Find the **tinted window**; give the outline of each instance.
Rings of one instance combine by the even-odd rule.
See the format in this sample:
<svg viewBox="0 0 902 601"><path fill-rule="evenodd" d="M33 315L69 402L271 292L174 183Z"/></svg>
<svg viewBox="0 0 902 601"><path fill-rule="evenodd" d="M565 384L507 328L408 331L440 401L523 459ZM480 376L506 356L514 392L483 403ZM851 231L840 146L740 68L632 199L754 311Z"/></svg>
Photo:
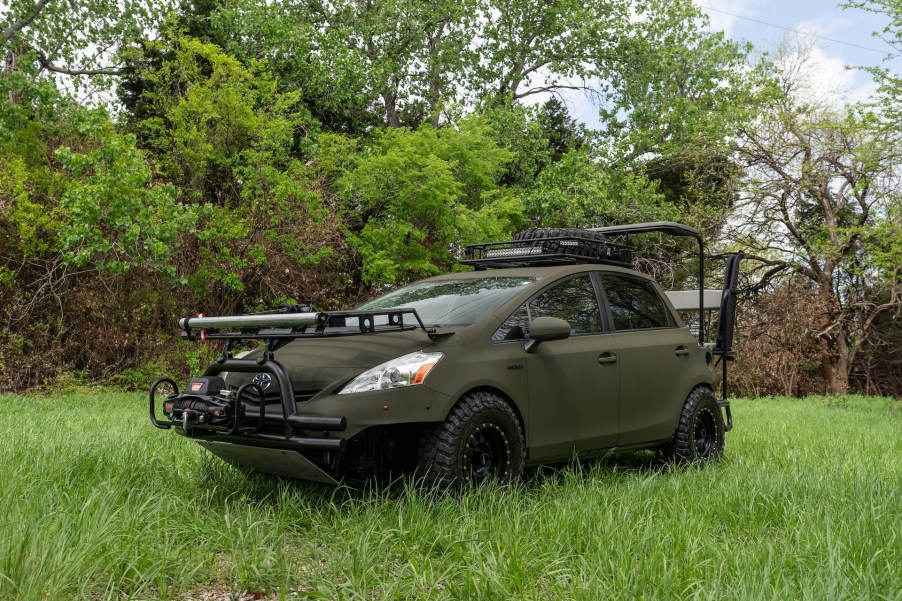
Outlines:
<svg viewBox="0 0 902 601"><path fill-rule="evenodd" d="M519 340L524 339L528 337L528 331L529 319L527 310L525 305L521 305L496 331L492 337L492 341Z"/></svg>
<svg viewBox="0 0 902 601"><path fill-rule="evenodd" d="M604 275L602 279L605 292L611 312L615 329L619 330L661 328L670 326L667 311L663 301L651 284L646 281L609 275Z"/></svg>
<svg viewBox="0 0 902 601"><path fill-rule="evenodd" d="M549 289L528 303L528 313L526 306L522 306L507 319L491 338L496 341L521 339L527 337L529 320L544 316L560 318L570 323L572 335L594 333L602 331L600 314L594 288L588 275L567 280Z"/></svg>

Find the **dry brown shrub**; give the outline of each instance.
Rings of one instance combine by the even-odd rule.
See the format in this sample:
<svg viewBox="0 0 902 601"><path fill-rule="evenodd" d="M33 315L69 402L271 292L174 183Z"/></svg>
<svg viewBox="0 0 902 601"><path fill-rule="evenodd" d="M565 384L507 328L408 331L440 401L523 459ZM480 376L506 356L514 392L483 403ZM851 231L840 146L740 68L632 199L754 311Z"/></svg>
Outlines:
<svg viewBox="0 0 902 601"><path fill-rule="evenodd" d="M771 291L742 303L742 307L737 317L736 336L737 359L730 371L730 385L739 394L750 396L774 395L797 396L824 393L824 386L820 361L814 336L816 331L817 301L815 294L805 286L784 284Z"/></svg>

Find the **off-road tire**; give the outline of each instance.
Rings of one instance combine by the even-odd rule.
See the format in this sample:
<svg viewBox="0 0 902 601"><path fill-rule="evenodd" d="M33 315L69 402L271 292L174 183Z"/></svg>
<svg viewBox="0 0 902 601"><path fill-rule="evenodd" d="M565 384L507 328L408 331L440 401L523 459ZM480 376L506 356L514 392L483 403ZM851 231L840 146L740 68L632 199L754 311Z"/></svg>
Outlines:
<svg viewBox="0 0 902 601"><path fill-rule="evenodd" d="M594 240L602 242L606 241L606 237L600 232L583 229L567 228L532 228L515 233L512 240L524 240L559 237L576 237Z"/></svg>
<svg viewBox="0 0 902 601"><path fill-rule="evenodd" d="M710 389L703 387L698 387L691 392L684 404L674 436L673 440L662 449L665 459L684 464L702 464L717 460L723 455L724 447L725 429L722 413Z"/></svg>
<svg viewBox="0 0 902 601"><path fill-rule="evenodd" d="M533 228L518 232L513 237L514 241L525 241L536 240L540 244L542 253L547 254L563 253L568 254L576 254L604 261L616 261L622 263L630 263L632 259L629 249L620 245L611 244L604 234L600 232L582 229L566 228ZM568 241L558 240L562 238L577 239Z"/></svg>
<svg viewBox="0 0 902 601"><path fill-rule="evenodd" d="M525 455L524 437L517 417L511 407L499 396L486 392L472 392L463 396L453 407L445 421L430 428L421 437L416 474L419 480L426 486L458 487L490 480L505 483L519 478L523 470Z"/></svg>

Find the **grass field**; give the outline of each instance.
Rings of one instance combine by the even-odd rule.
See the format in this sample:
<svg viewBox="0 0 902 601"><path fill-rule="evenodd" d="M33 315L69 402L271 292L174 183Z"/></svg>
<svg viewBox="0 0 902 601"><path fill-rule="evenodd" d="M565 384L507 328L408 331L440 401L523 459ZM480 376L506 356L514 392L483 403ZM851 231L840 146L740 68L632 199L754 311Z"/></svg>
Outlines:
<svg viewBox="0 0 902 601"><path fill-rule="evenodd" d="M124 598L235 599L244 591L264 592L267 598L381 599L902 599L902 401L863 398L739 400L733 404L737 427L728 435L726 459L703 470L658 469L649 455L623 455L536 474L517 487L480 489L456 496L424 495L402 484L384 491L341 489L247 477L207 455L198 445L149 426L143 396L104 393L50 397L0 396L0 599Z"/></svg>

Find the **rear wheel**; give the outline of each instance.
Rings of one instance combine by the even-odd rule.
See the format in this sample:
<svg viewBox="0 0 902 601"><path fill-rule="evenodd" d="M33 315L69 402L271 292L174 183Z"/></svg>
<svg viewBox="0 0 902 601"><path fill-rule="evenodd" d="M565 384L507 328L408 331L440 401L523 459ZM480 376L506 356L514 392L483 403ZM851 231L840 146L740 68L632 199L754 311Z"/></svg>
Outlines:
<svg viewBox="0 0 902 601"><path fill-rule="evenodd" d="M673 440L663 450L666 458L680 462L701 464L719 459L723 455L725 431L721 410L710 390L700 386L692 391L684 404Z"/></svg>
<svg viewBox="0 0 902 601"><path fill-rule="evenodd" d="M445 485L478 484L489 481L508 482L521 476L523 469L525 449L522 431L517 418L510 406L498 396L487 392L474 392L463 396L454 407L445 421L435 426L422 437L418 457L418 475L429 485Z"/></svg>

